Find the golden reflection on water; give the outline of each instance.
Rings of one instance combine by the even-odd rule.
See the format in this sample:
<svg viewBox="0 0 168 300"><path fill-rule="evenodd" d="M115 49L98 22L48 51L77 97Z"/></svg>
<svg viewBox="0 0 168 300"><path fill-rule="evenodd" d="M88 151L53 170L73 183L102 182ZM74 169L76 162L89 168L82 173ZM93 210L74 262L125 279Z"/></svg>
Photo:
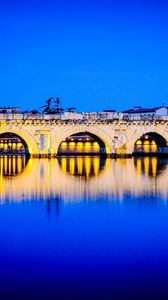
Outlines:
<svg viewBox="0 0 168 300"><path fill-rule="evenodd" d="M28 161L26 157L27 156L1 156L0 159L0 172L1 176L14 176L22 172L25 168Z"/></svg>
<svg viewBox="0 0 168 300"><path fill-rule="evenodd" d="M74 156L72 157L59 157L58 160L59 164L61 168L64 173L68 173L71 175L82 176L88 179L93 176L98 176L102 168L104 168L106 164L106 168L109 160L102 159L98 156Z"/></svg>
<svg viewBox="0 0 168 300"><path fill-rule="evenodd" d="M155 157L148 157L140 158L136 157L131 159L103 159L98 156L85 156L63 157L56 159L31 159L27 160L26 157L12 157L6 156L0 158L0 203L12 201L35 200L45 200L49 201L50 198L61 199L66 202L74 202L86 200L96 201L100 195L110 201L123 199L125 194L131 195L134 198L148 194L155 196L160 195L167 200L168 192L168 160L162 159L162 160Z"/></svg>
<svg viewBox="0 0 168 300"><path fill-rule="evenodd" d="M156 157L144 157L143 159L141 158L134 158L134 163L136 167L138 173L140 176L142 172L143 173L147 176L151 176L155 177L159 168L158 163L158 158Z"/></svg>

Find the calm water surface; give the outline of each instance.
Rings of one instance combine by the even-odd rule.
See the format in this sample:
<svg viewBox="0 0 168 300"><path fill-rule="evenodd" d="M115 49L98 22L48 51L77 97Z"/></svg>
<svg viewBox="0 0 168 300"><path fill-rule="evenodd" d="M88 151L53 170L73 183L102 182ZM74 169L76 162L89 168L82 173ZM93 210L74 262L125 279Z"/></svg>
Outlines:
<svg viewBox="0 0 168 300"><path fill-rule="evenodd" d="M64 157L57 159L32 159L28 161L24 158L0 158L0 291L0 299L121 299L153 299L168 299L168 160L159 160L155 158L131 159L123 160L103 159L87 156L89 157Z"/></svg>

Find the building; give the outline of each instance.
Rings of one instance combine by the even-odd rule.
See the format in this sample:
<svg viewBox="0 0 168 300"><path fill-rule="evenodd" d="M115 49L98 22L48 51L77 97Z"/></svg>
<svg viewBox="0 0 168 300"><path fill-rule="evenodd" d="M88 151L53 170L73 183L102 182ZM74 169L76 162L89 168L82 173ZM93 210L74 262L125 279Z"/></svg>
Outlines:
<svg viewBox="0 0 168 300"><path fill-rule="evenodd" d="M138 115L142 116L140 115L147 116L156 116L154 115L163 116L167 116L168 114L168 108L163 105L161 106L160 106L152 108L145 108L138 106L134 106L134 108L132 109L127 110L123 111L123 114L126 115Z"/></svg>
<svg viewBox="0 0 168 300"><path fill-rule="evenodd" d="M5 107L0 107L0 113L7 114L15 113L19 113L20 112L20 108L18 107L7 107L3 106Z"/></svg>

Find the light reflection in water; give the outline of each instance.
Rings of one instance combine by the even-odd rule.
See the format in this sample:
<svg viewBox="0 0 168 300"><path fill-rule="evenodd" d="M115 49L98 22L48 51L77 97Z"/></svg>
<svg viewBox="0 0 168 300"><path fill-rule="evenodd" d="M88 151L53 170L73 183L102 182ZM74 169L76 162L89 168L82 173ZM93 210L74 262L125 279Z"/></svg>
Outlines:
<svg viewBox="0 0 168 300"><path fill-rule="evenodd" d="M87 178L85 179L89 179L93 176L98 176L102 169L108 165L108 160L103 159L98 156L73 156L71 157L59 157L58 160L59 164L61 168L64 173L68 173L72 175L81 176Z"/></svg>
<svg viewBox="0 0 168 300"><path fill-rule="evenodd" d="M1 242L0 263L1 268L0 277L0 299L81 299L81 290L84 299L137 299L137 292L141 293L139 299L167 299L168 297L161 297L167 292L168 246L168 207L166 203L168 192L167 178L168 172L168 161L155 158L111 159L103 160L99 157L62 157L58 159L30 159L27 163L24 159L7 157L0 160L0 202L7 205L1 205L0 214L0 238ZM13 201L21 203L9 205Z"/></svg>
<svg viewBox="0 0 168 300"><path fill-rule="evenodd" d="M26 156L0 156L0 172L1 176L5 176L9 177L12 176L16 176L18 174L22 173L22 172L25 168L27 164L28 160Z"/></svg>
<svg viewBox="0 0 168 300"><path fill-rule="evenodd" d="M168 192L167 178L168 174L168 160L161 160L155 157L151 157L126 159L102 159L97 156L89 156L61 157L58 159L30 159L27 161L25 157L0 157L0 198L1 204L7 200L14 201L32 200L32 198L38 201L45 200L49 202L51 198L59 200L66 202L74 202L86 200L95 201L102 195L107 201L122 200L126 194L131 195L135 198L149 193L154 196L159 195L166 199Z"/></svg>

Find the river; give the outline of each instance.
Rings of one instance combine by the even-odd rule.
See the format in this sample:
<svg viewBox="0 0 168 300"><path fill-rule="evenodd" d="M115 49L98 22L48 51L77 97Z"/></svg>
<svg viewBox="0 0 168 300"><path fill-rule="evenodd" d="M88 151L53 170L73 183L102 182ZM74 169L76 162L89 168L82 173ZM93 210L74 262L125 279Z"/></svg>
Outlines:
<svg viewBox="0 0 168 300"><path fill-rule="evenodd" d="M107 159L91 156L60 157L53 159L26 159L26 157L6 157L0 157L0 284L0 299L114 299L146 299L168 299L168 160L151 157L124 159Z"/></svg>

